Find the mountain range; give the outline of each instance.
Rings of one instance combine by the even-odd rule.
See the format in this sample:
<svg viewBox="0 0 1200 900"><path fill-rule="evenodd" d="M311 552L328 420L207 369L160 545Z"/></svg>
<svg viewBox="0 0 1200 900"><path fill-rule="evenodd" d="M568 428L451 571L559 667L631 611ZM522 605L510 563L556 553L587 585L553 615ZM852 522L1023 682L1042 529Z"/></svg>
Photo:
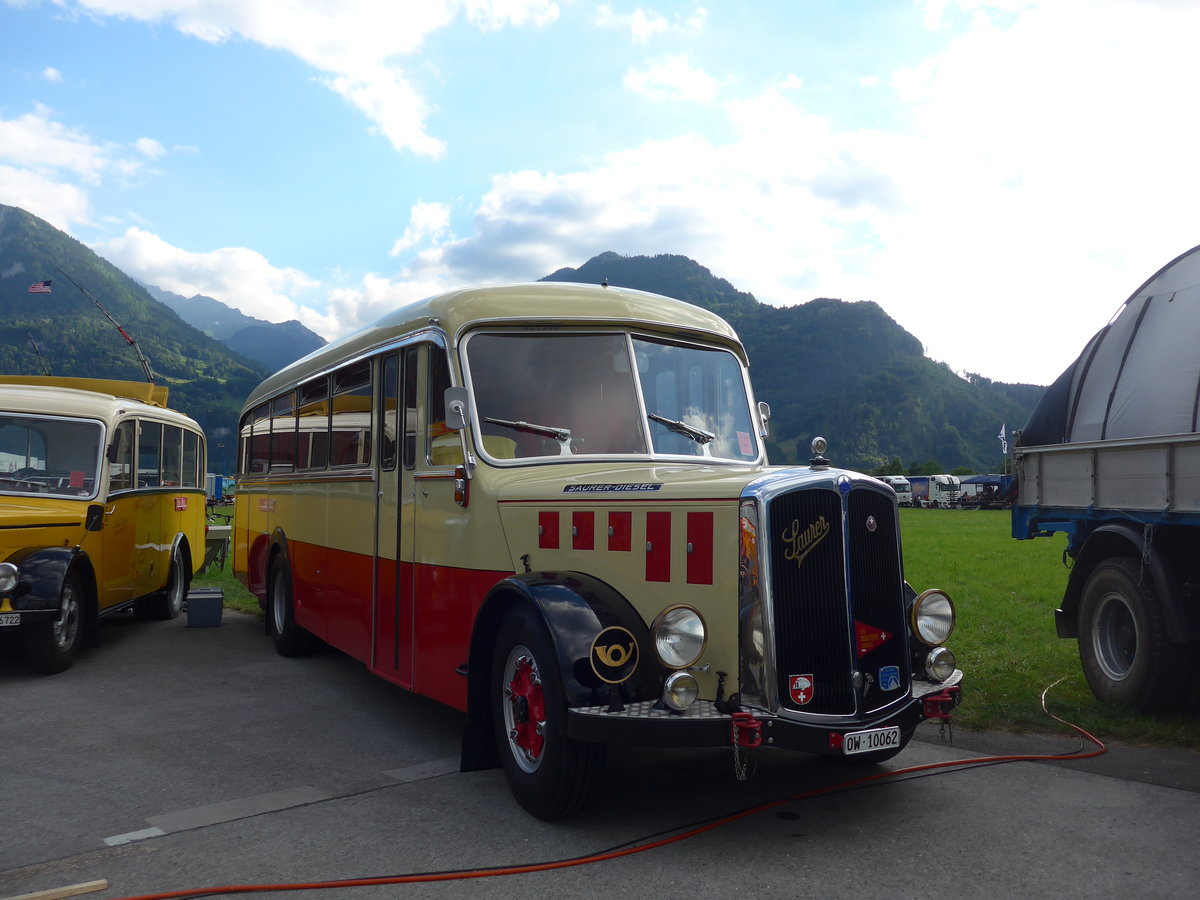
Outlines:
<svg viewBox="0 0 1200 900"><path fill-rule="evenodd" d="M748 349L755 395L772 406L770 457L775 464L806 461L812 436L826 436L834 464L876 471L996 471L1003 462L998 431L1022 425L1045 388L995 382L978 375L958 376L945 365L925 358L920 341L902 328L875 303L822 298L792 307L775 307L737 289L695 261L679 255L627 256L605 251L577 268L562 268L541 280L602 282L660 293L713 310L732 324ZM105 377L143 380L137 357L97 304L137 340L160 382L171 387L171 404L203 424L213 447L224 446L235 430L242 401L261 378L325 342L296 321L274 324L255 319L201 294L189 298L137 282L71 237L19 208L0 205L0 372ZM52 293L28 293L30 283L51 279Z"/></svg>
<svg viewBox="0 0 1200 900"><path fill-rule="evenodd" d="M189 298L148 284L144 288L152 297L175 311L184 321L271 372L277 371L293 361L324 345L326 340L295 320L273 323L251 317L208 296L197 294Z"/></svg>

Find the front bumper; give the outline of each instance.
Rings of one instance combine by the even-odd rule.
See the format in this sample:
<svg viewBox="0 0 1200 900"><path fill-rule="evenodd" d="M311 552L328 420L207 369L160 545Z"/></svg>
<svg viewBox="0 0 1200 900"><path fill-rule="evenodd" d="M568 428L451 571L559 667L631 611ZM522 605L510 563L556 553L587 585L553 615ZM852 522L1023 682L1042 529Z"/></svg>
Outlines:
<svg viewBox="0 0 1200 900"><path fill-rule="evenodd" d="M11 611L7 610L0 612L0 627L6 628L27 625L44 622L57 622L60 618L60 609L56 607L49 609L23 609Z"/></svg>
<svg viewBox="0 0 1200 900"><path fill-rule="evenodd" d="M611 711L605 706L580 707L568 709L567 734L574 740L596 743L670 747L712 747L729 746L736 740L733 714L718 711L713 702L700 700L682 714L655 708L656 702L644 701L628 704L620 711ZM819 754L841 755L841 735L861 730L897 726L905 736L926 718L948 719L960 695L962 672L956 669L951 678L941 683L913 680L911 695L901 706L878 718L838 719L825 722L803 721L754 711L753 718L761 724L762 745Z"/></svg>

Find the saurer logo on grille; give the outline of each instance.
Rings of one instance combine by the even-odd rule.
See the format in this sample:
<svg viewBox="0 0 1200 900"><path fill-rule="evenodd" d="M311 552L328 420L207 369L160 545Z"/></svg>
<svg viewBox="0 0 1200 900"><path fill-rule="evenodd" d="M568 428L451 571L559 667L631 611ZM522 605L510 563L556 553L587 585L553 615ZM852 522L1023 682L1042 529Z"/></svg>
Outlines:
<svg viewBox="0 0 1200 900"><path fill-rule="evenodd" d="M817 520L802 531L798 519L793 520L790 526L783 531L781 537L785 546L784 558L795 561L798 569L806 557L816 546L823 539L829 534L830 527L824 516L820 516Z"/></svg>

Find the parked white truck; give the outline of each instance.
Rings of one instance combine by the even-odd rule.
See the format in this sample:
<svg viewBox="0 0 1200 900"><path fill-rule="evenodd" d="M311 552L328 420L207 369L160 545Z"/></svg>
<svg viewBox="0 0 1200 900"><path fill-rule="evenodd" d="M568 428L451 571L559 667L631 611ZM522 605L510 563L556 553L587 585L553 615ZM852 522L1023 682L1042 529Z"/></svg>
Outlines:
<svg viewBox="0 0 1200 900"><path fill-rule="evenodd" d="M1019 490L1012 518L1013 536L1022 540L1065 532L1071 569L1056 620L1059 637L1077 638L1081 662L1092 691L1099 698L1147 711L1171 710L1194 699L1199 689L1196 669L1200 636L1200 369L1200 253L1200 246L1171 261L1133 294L1105 328L1093 337L1076 361L1050 386L1016 441L1014 455Z"/></svg>
<svg viewBox="0 0 1200 900"><path fill-rule="evenodd" d="M938 508L948 509L958 506L961 496L961 484L957 476L943 474L938 475L918 476L911 475L907 476L911 488L912 504L917 507Z"/></svg>

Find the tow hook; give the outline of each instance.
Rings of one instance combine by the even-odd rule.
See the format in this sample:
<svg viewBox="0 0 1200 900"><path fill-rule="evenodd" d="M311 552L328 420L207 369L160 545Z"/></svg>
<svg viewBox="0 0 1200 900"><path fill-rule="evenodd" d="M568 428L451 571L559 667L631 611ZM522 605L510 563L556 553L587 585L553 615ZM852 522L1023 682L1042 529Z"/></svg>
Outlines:
<svg viewBox="0 0 1200 900"><path fill-rule="evenodd" d="M740 781L747 781L750 769L750 751L759 748L762 744L762 722L746 711L738 711L731 714L731 743L733 748L735 777Z"/></svg>
<svg viewBox="0 0 1200 900"><path fill-rule="evenodd" d="M953 710L959 705L961 689L959 685L952 685L935 694L929 695L923 698L923 710L924 718L939 720L939 734L942 741L953 743L952 728Z"/></svg>
<svg viewBox="0 0 1200 900"><path fill-rule="evenodd" d="M751 713L744 711L732 713L731 739L734 746L739 748L756 749L762 745L762 722L754 717Z"/></svg>

